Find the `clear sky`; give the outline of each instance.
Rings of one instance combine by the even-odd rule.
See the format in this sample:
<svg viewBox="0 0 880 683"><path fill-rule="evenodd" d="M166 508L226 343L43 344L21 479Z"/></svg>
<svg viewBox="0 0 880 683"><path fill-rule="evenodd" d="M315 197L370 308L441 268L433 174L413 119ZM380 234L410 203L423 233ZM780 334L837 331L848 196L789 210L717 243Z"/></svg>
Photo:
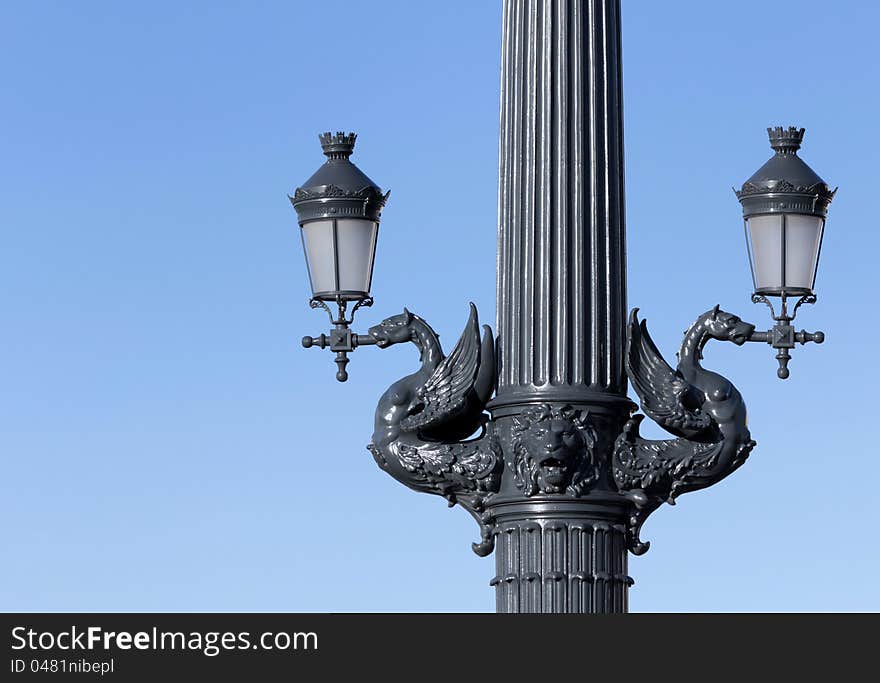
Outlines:
<svg viewBox="0 0 880 683"><path fill-rule="evenodd" d="M408 306L440 331L448 351L475 301L485 322L494 321L500 2L492 0L350 2L6 2L0 10L0 610L187 611L493 610L493 560L476 558L468 547L479 535L470 517L441 499L413 493L378 470L367 450L376 400L390 383L413 370L418 359L409 347L355 351L347 385L337 384L329 352L301 349L299 338L326 330L325 314L308 309L309 288L289 193L322 163L317 133L352 129L360 134L354 162L393 195L384 214L374 278L375 308L359 314L359 330ZM795 349L790 381L777 381L770 347L710 346L705 365L734 379L747 401L757 447L747 465L722 483L657 511L643 530L652 551L630 561L632 610L879 610L877 391L877 229L878 4L857 0L789 2L623 1L630 306L640 306L658 345L671 359L689 322L715 304L766 327L768 310L752 304L739 207L732 191L768 158L767 125L806 126L803 158L840 192L832 203L817 287L820 303L799 315L798 325L827 331L827 344Z"/></svg>

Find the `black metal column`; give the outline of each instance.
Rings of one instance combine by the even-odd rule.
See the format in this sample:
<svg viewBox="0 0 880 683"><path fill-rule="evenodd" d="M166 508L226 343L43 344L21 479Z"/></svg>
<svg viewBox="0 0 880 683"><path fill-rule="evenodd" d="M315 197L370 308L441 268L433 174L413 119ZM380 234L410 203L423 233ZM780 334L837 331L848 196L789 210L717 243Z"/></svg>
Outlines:
<svg viewBox="0 0 880 683"><path fill-rule="evenodd" d="M495 524L498 612L619 612L627 609L625 507L609 480L610 451L633 406L626 397L624 364L626 299L620 0L504 0L501 100L498 279L497 285L499 370L497 396L489 407L504 449L505 464L500 493L487 503Z"/></svg>

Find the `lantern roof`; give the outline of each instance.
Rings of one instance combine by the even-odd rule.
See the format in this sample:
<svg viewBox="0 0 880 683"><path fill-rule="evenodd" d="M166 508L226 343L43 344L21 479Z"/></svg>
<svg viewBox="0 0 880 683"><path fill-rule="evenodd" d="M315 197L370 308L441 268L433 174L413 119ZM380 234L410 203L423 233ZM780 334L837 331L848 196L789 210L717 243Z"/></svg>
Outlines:
<svg viewBox="0 0 880 683"><path fill-rule="evenodd" d="M735 192L742 205L745 216L772 213L799 213L824 217L836 191L830 189L826 182L797 155L803 140L805 129L794 127L767 128L771 147L776 153Z"/></svg>
<svg viewBox="0 0 880 683"><path fill-rule="evenodd" d="M350 159L353 152L357 135L353 133L338 132L334 134L327 132L319 136L323 152L328 159L302 186L296 189L290 200L297 212L300 223L327 218L362 218L378 222L390 192L383 194L379 186L361 171Z"/></svg>

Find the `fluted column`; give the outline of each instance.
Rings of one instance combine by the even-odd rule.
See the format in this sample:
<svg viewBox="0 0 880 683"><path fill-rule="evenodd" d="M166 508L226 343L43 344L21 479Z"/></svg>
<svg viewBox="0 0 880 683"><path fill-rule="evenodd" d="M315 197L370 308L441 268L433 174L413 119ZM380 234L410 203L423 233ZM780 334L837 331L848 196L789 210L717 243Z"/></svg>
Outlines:
<svg viewBox="0 0 880 683"><path fill-rule="evenodd" d="M505 0L502 55L498 278L497 282L500 371L496 406L536 399L587 401L626 395L623 362L625 307L624 168L619 0Z"/></svg>
<svg viewBox="0 0 880 683"><path fill-rule="evenodd" d="M633 407L627 398L624 365L626 305L623 127L619 0L504 0L500 136L498 290L498 392L489 407L506 462L499 491L485 502L496 545L496 600L500 612L626 612L628 587L626 538L627 504L613 486L609 472L610 452Z"/></svg>

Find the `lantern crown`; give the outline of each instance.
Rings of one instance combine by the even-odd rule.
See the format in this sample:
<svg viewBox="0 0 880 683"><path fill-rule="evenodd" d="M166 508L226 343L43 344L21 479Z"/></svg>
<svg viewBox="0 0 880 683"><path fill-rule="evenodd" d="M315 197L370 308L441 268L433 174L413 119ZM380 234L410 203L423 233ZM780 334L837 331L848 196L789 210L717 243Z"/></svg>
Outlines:
<svg viewBox="0 0 880 683"><path fill-rule="evenodd" d="M801 146L805 132L805 128L799 128L791 126L786 129L780 126L767 129L769 135L771 147L779 154L795 154Z"/></svg>
<svg viewBox="0 0 880 683"><path fill-rule="evenodd" d="M346 160L352 155L357 137L357 133L350 133L338 132L334 134L327 132L319 135L319 137L324 154L331 160Z"/></svg>

